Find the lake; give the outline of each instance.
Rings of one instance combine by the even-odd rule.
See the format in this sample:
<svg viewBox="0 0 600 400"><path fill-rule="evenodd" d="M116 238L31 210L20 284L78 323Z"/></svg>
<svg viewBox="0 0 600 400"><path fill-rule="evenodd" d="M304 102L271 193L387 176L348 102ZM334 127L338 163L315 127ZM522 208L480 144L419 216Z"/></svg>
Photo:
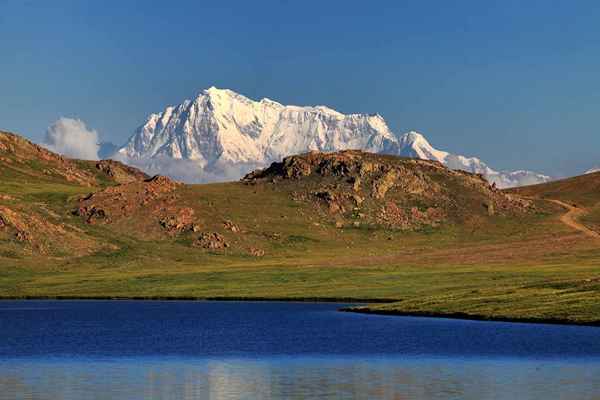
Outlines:
<svg viewBox="0 0 600 400"><path fill-rule="evenodd" d="M600 399L600 328L370 315L337 312L345 304L323 303L148 301L1 301L0 306L0 399L299 399L312 398L369 399Z"/></svg>

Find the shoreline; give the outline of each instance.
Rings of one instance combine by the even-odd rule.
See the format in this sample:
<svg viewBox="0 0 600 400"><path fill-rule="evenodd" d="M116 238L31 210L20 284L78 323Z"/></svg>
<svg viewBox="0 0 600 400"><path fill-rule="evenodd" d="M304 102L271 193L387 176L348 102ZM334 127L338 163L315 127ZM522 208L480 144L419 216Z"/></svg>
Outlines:
<svg viewBox="0 0 600 400"><path fill-rule="evenodd" d="M600 320L586 322L582 321L576 321L559 318L516 317L490 316L471 314L461 312L443 313L420 311L381 310L375 310L365 307L345 307L338 310L342 312L377 315L411 317L430 318L447 319L468 321L491 322L500 322L513 323L554 325L571 326L575 326L600 327Z"/></svg>
<svg viewBox="0 0 600 400"><path fill-rule="evenodd" d="M226 296L198 297L192 296L61 296L0 296L0 302L7 301L51 300L62 301L172 301L188 301L209 302L213 301L234 302L286 302L309 303L353 303L357 305L362 304L387 304L400 301L395 299L338 297L300 297L296 298L284 297L260 297ZM555 318L487 316L460 312L444 313L421 311L379 310L363 307L352 306L339 308L337 311L341 312L372 315L449 319L466 321L495 322L555 325L572 326L600 327L600 320L586 322Z"/></svg>
<svg viewBox="0 0 600 400"><path fill-rule="evenodd" d="M66 296L61 295L57 296L0 296L0 302L4 301L27 300L56 300L60 301L95 300L126 301L219 301L223 301L240 302L244 301L251 302L293 302L332 303L383 304L396 302L399 300L391 299L373 298L333 297L256 297L234 296L214 296L206 297L184 296Z"/></svg>

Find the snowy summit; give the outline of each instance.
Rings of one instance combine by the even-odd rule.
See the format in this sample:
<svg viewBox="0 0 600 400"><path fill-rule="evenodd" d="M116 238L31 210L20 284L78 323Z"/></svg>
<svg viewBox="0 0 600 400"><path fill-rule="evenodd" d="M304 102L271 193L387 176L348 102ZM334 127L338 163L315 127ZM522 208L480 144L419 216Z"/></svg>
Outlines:
<svg viewBox="0 0 600 400"><path fill-rule="evenodd" d="M153 173L161 173L188 181L200 182L236 179L252 169L264 167L289 155L312 151L334 151L346 149L361 149L365 151L440 161L451 168L482 174L501 188L548 181L549 177L526 171L510 172L496 172L478 159L453 154L433 148L423 135L416 132L396 135L390 130L383 118L377 114L343 114L325 106L298 106L284 105L265 98L259 101L254 101L231 90L212 87L203 91L194 100L186 100L178 106L170 106L160 113L151 114L117 153L117 158Z"/></svg>

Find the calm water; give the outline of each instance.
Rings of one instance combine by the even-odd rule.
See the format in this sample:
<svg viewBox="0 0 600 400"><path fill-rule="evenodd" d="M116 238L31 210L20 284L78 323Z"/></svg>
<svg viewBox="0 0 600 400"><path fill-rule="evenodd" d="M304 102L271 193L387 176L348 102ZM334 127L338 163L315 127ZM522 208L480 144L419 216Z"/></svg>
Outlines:
<svg viewBox="0 0 600 400"><path fill-rule="evenodd" d="M518 324L364 315L335 312L342 304L258 302L10 301L0 303L0 399L252 399L356 398L425 399L600 399L600 328Z"/></svg>

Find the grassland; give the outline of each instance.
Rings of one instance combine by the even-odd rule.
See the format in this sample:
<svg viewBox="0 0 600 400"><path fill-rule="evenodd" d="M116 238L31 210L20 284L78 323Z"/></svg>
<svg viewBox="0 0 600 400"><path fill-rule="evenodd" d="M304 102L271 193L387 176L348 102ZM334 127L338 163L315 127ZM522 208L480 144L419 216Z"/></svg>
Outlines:
<svg viewBox="0 0 600 400"><path fill-rule="evenodd" d="M0 202L54 218L90 245L77 247L77 240L49 252L36 252L5 238L0 238L0 298L86 298L307 299L362 301L374 302L362 311L404 314L458 316L467 318L539 321L591 324L600 324L600 242L562 223L559 217L567 211L552 202L539 188L526 194L537 198L537 212L519 217L497 216L481 217L464 224L450 224L408 231L368 226L347 226L336 228L336 221L317 214L311 205L292 201L288 193L276 190L273 185L253 186L236 183L185 186L178 192L179 200L195 207L198 218L206 228L224 234L233 245L226 251L205 251L190 247L191 233L157 240L142 214L121 224L89 224L72 214L75 198L98 189L62 181L58 178L38 179L4 169L1 173L0 193L10 199ZM574 188L572 197L560 191L562 201L585 203L586 213L582 220L596 212L593 194L580 194ZM243 230L237 234L224 230L221 223L225 219L235 221ZM244 249L259 246L266 254L262 257L253 257Z"/></svg>
<svg viewBox="0 0 600 400"><path fill-rule="evenodd" d="M182 239L160 241L144 240L125 235L117 237L105 226L85 227L88 235L119 250L101 251L78 257L51 257L35 255L14 258L1 256L0 291L2 297L53 297L76 298L100 297L169 298L235 298L388 300L392 303L370 307L372 311L440 315L459 314L466 317L481 318L557 320L580 323L597 323L600 319L600 247L597 242L563 225L558 218L561 212L531 216L527 220L497 219L473 228L444 227L430 232L406 232L352 228L339 230L332 225L306 227L305 220L309 210L303 210L265 193L249 196L234 183L225 191L222 185L197 186L192 195L214 204L246 204L242 207L221 208L221 213L245 226L261 211L265 229L244 235L246 240L255 243L257 237L277 231L283 239L271 243L263 242L267 254L259 259L240 252L194 252ZM45 192L44 197L58 214L66 215L59 197ZM260 205L266 202L278 206L259 211ZM74 218L71 223L82 224Z"/></svg>

